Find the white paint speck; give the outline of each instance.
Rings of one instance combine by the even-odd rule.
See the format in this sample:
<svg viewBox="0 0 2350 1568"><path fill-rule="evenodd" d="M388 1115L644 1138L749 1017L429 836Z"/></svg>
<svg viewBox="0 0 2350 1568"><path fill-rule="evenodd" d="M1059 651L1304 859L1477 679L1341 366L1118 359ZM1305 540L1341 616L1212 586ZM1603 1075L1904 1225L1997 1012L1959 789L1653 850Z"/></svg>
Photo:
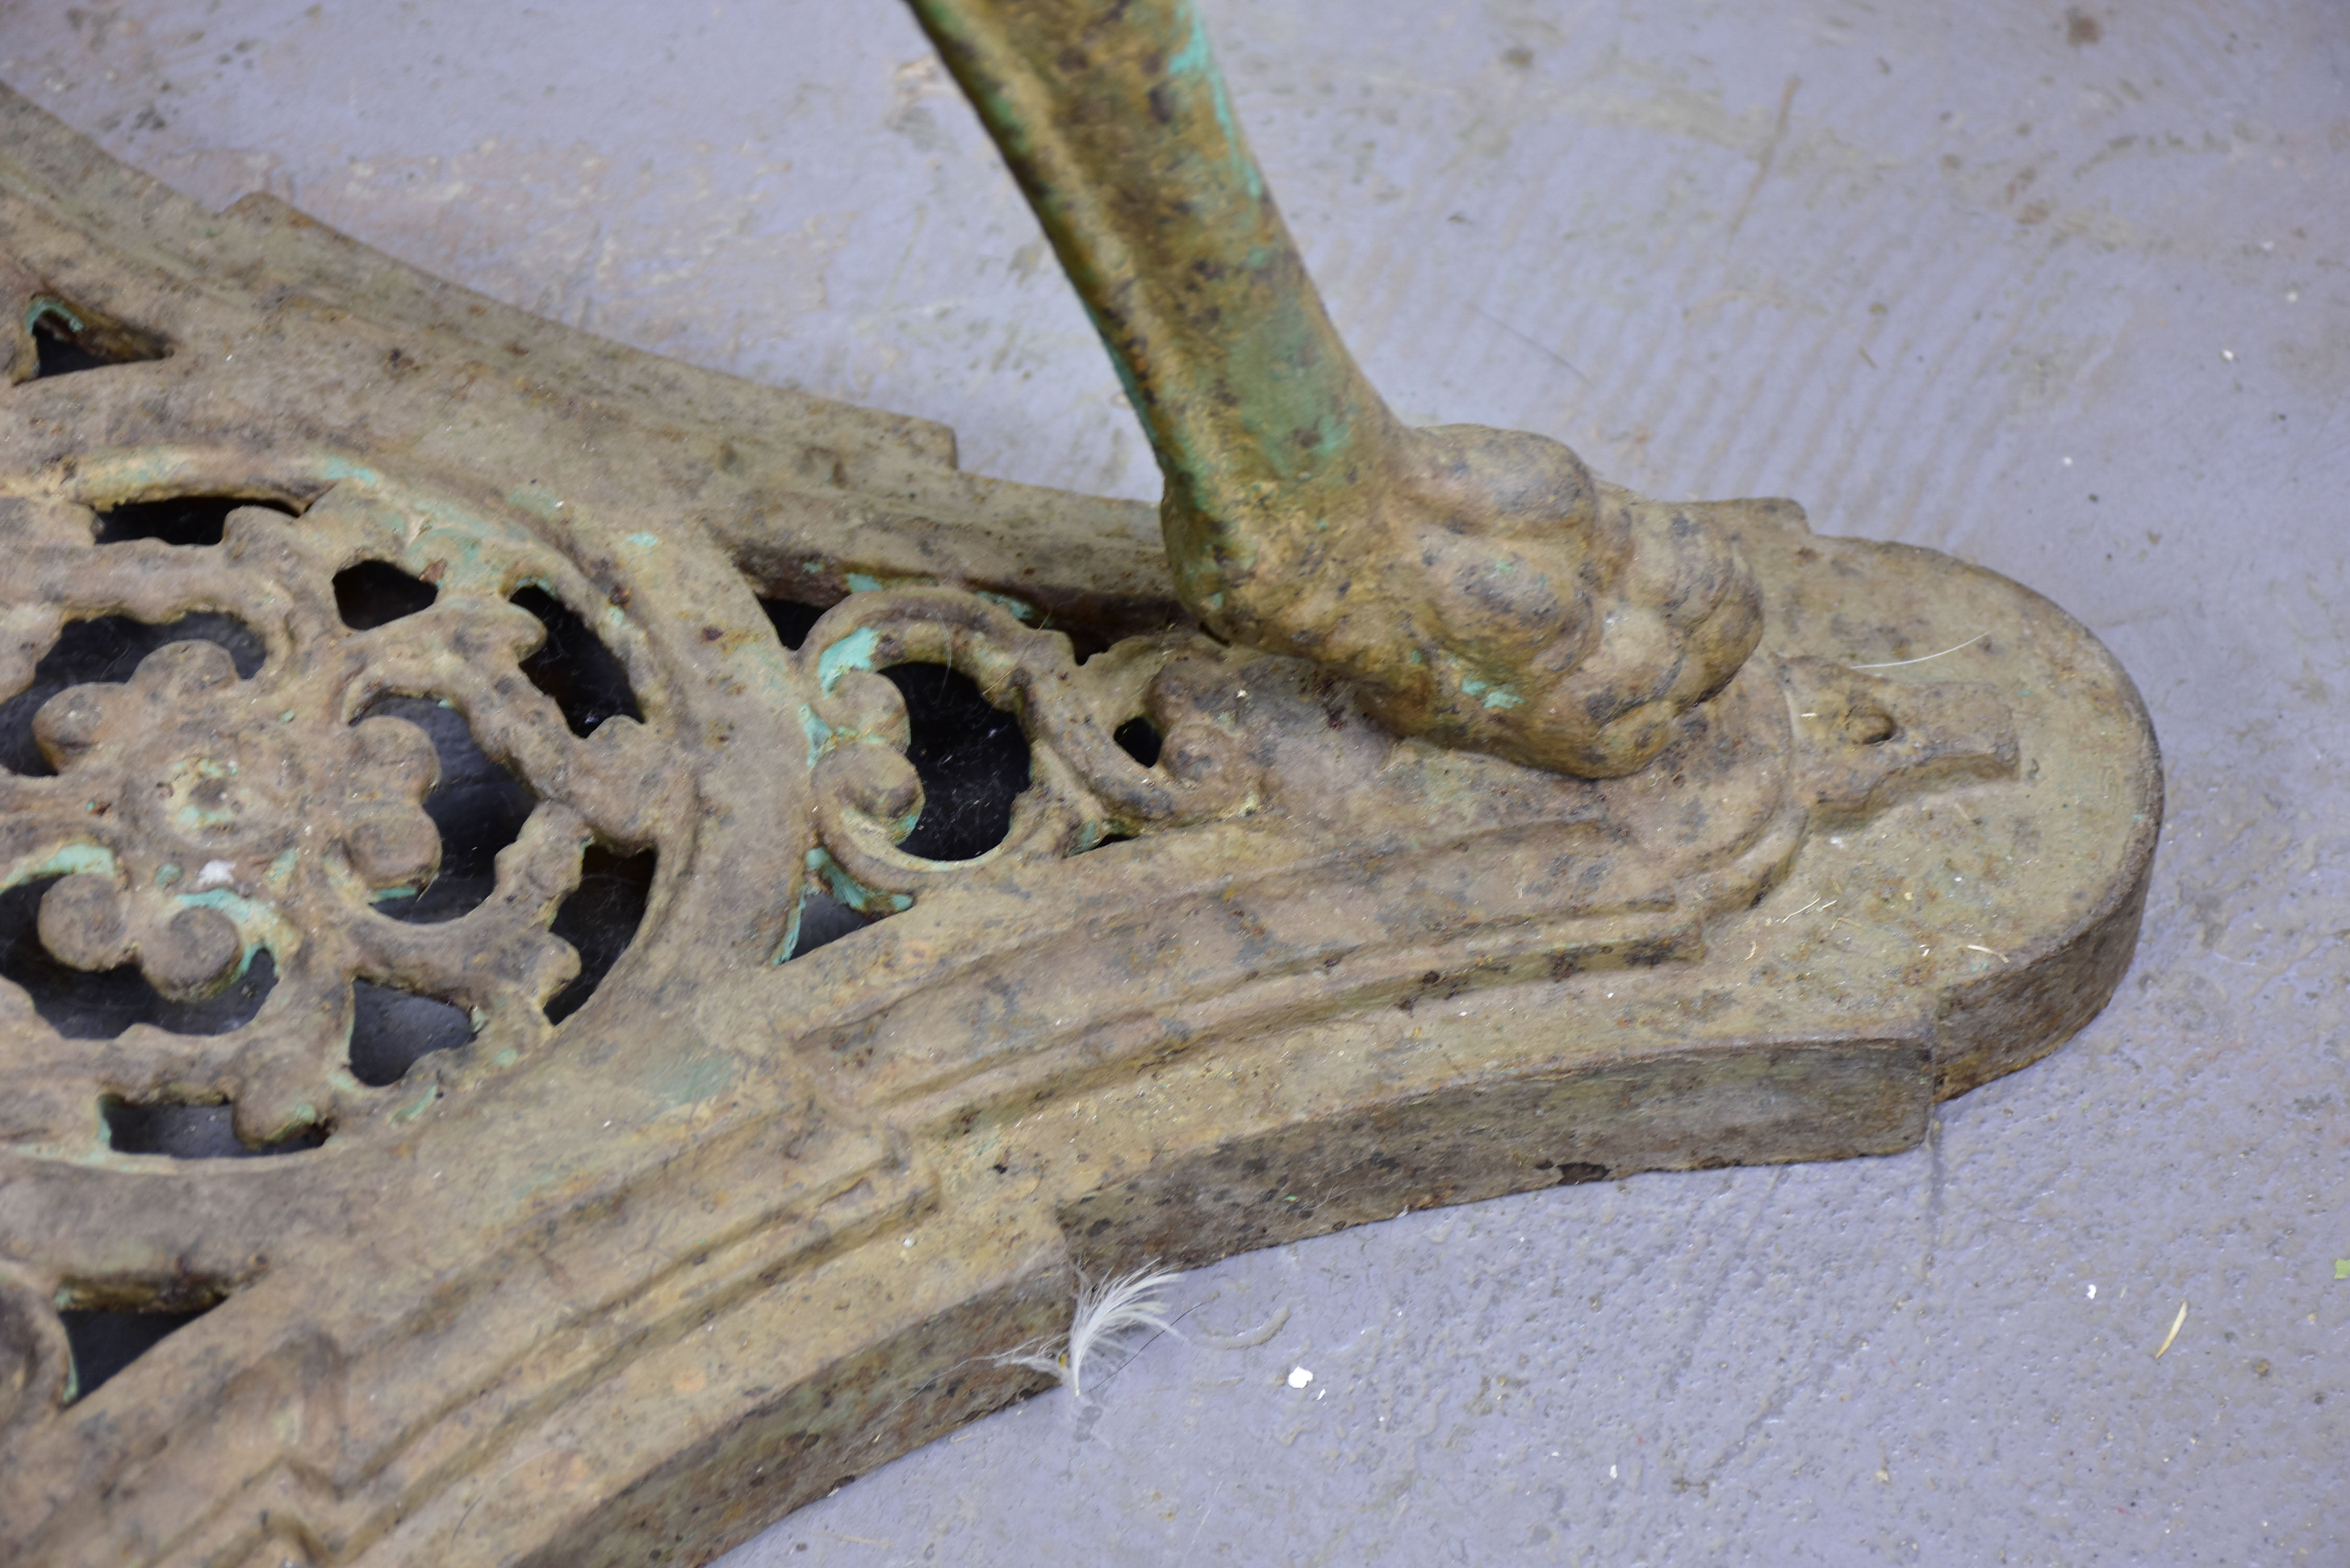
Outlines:
<svg viewBox="0 0 2350 1568"><path fill-rule="evenodd" d="M201 869L193 886L199 891L231 884L234 879L234 867L232 862L222 859L215 859L206 863Z"/></svg>
<svg viewBox="0 0 2350 1568"><path fill-rule="evenodd" d="M2097 1286L2092 1282L2086 1288L2086 1297L2090 1300L2095 1300L2097 1293Z"/></svg>
<svg viewBox="0 0 2350 1568"><path fill-rule="evenodd" d="M2220 358L2226 362L2233 362L2236 357L2233 350L2223 348L2220 352Z"/></svg>
<svg viewBox="0 0 2350 1568"><path fill-rule="evenodd" d="M1615 1464L1611 1464L1610 1469L1610 1479L1614 1480L1617 1479L1617 1468Z"/></svg>
<svg viewBox="0 0 2350 1568"><path fill-rule="evenodd" d="M1302 1389L1313 1381L1315 1376L1310 1370L1299 1366L1294 1367L1288 1375L1287 1385L1294 1389Z"/></svg>

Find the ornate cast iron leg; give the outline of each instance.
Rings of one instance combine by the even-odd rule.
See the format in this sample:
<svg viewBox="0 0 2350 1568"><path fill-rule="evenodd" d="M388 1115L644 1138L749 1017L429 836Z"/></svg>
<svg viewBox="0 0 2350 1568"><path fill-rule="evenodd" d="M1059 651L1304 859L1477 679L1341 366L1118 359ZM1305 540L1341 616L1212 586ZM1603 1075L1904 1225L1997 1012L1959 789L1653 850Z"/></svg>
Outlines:
<svg viewBox="0 0 2350 1568"><path fill-rule="evenodd" d="M1642 767L1671 742L1680 716L1721 691L1756 646L1762 624L1758 585L1724 531L1709 520L1596 484L1574 452L1538 434L1462 426L1418 431L1400 424L1363 375L1333 328L1243 137L1191 0L913 0L914 8L1010 162L1117 363L1167 480L1161 516L1175 581L1185 606L1220 637L1305 659L1357 682L1367 707L1394 730L1583 777L1616 776Z"/></svg>
<svg viewBox="0 0 2350 1568"><path fill-rule="evenodd" d="M261 197L206 213L0 95L0 1568L699 1562L872 1464L1039 1386L997 1355L1064 1328L1078 1271L1195 1262L1425 1207L1636 1171L1893 1152L1921 1138L1932 1103L2035 1060L2095 1013L2128 963L2161 808L2154 742L2128 679L2083 628L2012 582L1920 550L1812 535L1790 502L1654 504L1593 484L1565 449L1524 435L1400 429L1344 355L1253 173L1187 11L922 6L1036 197L1159 443L1175 584L1148 509L964 475L940 427L744 384L614 348L421 276ZM927 698L949 670L969 681L1014 752L1002 817L949 855ZM92 1325L116 1313L152 1345L111 1377Z"/></svg>

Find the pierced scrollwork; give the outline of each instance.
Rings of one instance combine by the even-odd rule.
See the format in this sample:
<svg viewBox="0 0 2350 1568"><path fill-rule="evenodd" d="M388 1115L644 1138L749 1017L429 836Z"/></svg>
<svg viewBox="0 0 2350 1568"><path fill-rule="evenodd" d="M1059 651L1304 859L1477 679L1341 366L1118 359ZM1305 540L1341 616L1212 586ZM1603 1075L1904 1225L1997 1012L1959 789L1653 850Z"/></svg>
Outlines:
<svg viewBox="0 0 2350 1568"><path fill-rule="evenodd" d="M160 626L204 611L241 621L266 651L247 674L213 641L172 640L147 654L125 681L83 681L56 692L33 716L32 735L55 776L0 775L0 886L49 879L36 919L41 946L68 968L99 972L131 966L165 1000L200 1001L266 964L275 981L251 1018L213 1035L135 1023L110 1040L68 1040L16 986L0 987L0 1012L18 1050L44 1059L4 1129L9 1142L71 1150L101 1143L100 1101L230 1103L241 1139L260 1146L417 1103L417 1084L369 1088L348 1068L354 981L390 986L460 1007L473 1025L464 1067L510 1066L551 1033L544 1004L579 971L577 953L547 930L593 842L632 852L651 846L677 774L643 722L608 718L583 741L521 668L546 634L540 619L509 600L528 586L580 607L607 607L576 566L522 528L365 473L336 476L297 518L265 505L230 511L218 545L101 542L100 504L138 493L152 456L85 464L68 491L0 501L17 566L0 593L0 689L25 690L67 622L116 615ZM442 770L432 738L410 721L367 711L386 696L430 698L455 710L488 757L513 773L537 801L477 907L429 924L385 912L430 884L442 866L442 838L423 805ZM405 574L429 605L358 630L338 608L336 577L366 562ZM603 628L641 682L654 673L624 616L611 608Z"/></svg>
<svg viewBox="0 0 2350 1568"><path fill-rule="evenodd" d="M1814 537L1786 503L1696 504L1655 514L1662 542L1731 540L1770 608L1762 646L1632 774L1575 777L1398 734L1320 653L1250 652L1183 629L1150 510L962 474L944 429L730 380L596 342L408 272L260 196L212 214L153 190L0 90L0 1561L161 1564L696 1561L851 1474L1022 1391L998 1353L1064 1321L1071 1277L1154 1257L1188 1263L1417 1209L1607 1173L1894 1151L1924 1137L1931 1101L2023 1065L2094 1013L2126 964L2160 815L2158 764L2127 677L2046 601L1929 553ZM90 1315L159 1313L120 1376L73 1381ZM790 964L812 882L887 920ZM1492 729L1534 714L1446 675Z"/></svg>
<svg viewBox="0 0 2350 1568"><path fill-rule="evenodd" d="M870 916L904 910L925 890L969 881L983 866L1083 853L1110 839L1248 813L1261 802L1261 772L1232 721L1197 701L1235 655L1197 633L1173 632L1128 639L1080 664L1066 636L1030 628L989 597L946 587L901 587L855 593L818 619L796 656L806 698L800 714L814 779L817 844L807 852L810 871L837 900ZM941 863L900 849L924 809L922 784L905 754L910 735L904 699L879 671L910 662L945 665L972 679L990 702L1014 713L1030 740L1032 784L1017 798L1004 839L976 860ZM1146 766L1115 738L1120 727L1140 718L1161 738L1157 761Z"/></svg>

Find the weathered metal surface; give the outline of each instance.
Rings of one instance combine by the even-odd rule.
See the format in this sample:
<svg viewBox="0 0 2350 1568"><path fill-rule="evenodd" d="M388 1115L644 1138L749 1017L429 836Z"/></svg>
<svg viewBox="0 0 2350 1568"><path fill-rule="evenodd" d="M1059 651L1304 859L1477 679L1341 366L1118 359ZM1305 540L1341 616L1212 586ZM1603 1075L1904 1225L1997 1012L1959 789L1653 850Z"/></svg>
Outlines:
<svg viewBox="0 0 2350 1568"><path fill-rule="evenodd" d="M1754 647L1761 629L1756 583L1725 532L1696 509L1655 504L1596 484L1573 451L1534 433L1459 426L1414 430L1395 418L1332 327L1239 126L1191 0L914 0L914 7L1009 161L1114 358L1167 480L1161 515L1175 586L1200 623L1229 640L1305 658L1355 683L1368 709L1394 730L1584 776L1616 776L1643 766L1675 741L1679 715L1720 691Z"/></svg>
<svg viewBox="0 0 2350 1568"><path fill-rule="evenodd" d="M258 198L210 215L120 169L15 98L0 96L0 279L17 333L0 408L1 651L16 689L102 631L131 651L26 707L0 820L0 901L46 883L0 986L0 1563L604 1563L699 1560L878 1461L1036 1386L988 1356L1063 1325L1076 1269L1198 1261L1427 1206L1646 1169L1889 1152L1918 1141L1932 1101L2029 1063L2090 1017L2127 964L2160 809L2153 741L2129 680L2080 626L2012 582L1924 551L1812 536L1786 502L1659 507L1594 486L1596 514L1675 519L1744 564L1762 610L1757 648L1639 772L1586 779L1391 733L1392 705L1303 659L1203 637L1170 598L1149 511L962 476L937 428L730 381L587 339L414 275ZM951 862L906 852L925 789L904 690L878 672L910 660L959 669L1020 722L1031 780L995 848ZM207 1309L93 1392L78 1389L63 1312ZM607 970L568 913L600 865L654 857L632 942ZM369 1008L453 1007L457 1032L394 1072L367 1054ZM514 802L511 841L483 868L446 824L456 784ZM134 537L137 505L213 497L219 539ZM74 988L104 968L155 1000L105 1039ZM816 890L878 919L829 946L797 940ZM618 671L585 706L540 639ZM229 1106L225 1148L151 1131Z"/></svg>

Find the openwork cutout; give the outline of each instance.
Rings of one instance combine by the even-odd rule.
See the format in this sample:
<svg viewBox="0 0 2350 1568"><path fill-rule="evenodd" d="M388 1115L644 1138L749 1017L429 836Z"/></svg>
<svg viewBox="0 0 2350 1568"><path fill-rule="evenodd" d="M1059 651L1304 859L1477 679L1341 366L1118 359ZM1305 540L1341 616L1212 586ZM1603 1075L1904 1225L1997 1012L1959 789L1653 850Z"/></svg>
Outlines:
<svg viewBox="0 0 2350 1568"><path fill-rule="evenodd" d="M36 720L48 702L71 686L91 683L128 683L149 654L174 642L208 642L225 651L238 678L248 679L257 672L266 653L264 643L251 628L227 615L198 610L157 626L125 615L97 616L66 623L47 653L36 664L28 685L0 703L0 763L17 774L29 777L52 776L57 770L35 732Z"/></svg>
<svg viewBox="0 0 2350 1568"><path fill-rule="evenodd" d="M639 721L642 717L624 668L603 642L570 607L543 588L532 584L517 591L509 601L538 619L546 629L544 643L521 663L523 671L537 688L556 701L574 735L587 736L608 717L618 715Z"/></svg>
<svg viewBox="0 0 2350 1568"><path fill-rule="evenodd" d="M437 839L437 851L425 845L413 817L404 815L380 830L384 842L362 851L380 875L393 879L372 893L377 912L405 922L430 923L452 919L479 907L495 888L497 856L518 839L537 804L530 789L484 752L463 714L446 702L427 697L395 695L375 700L358 721L371 755L403 780L403 790L423 785L420 806Z"/></svg>
<svg viewBox="0 0 2350 1568"><path fill-rule="evenodd" d="M905 755L919 778L923 801L912 829L899 844L906 855L941 861L971 860L1001 843L1009 828L1014 801L1030 784L1029 743L1016 715L990 703L970 678L943 664L907 663L879 671L897 688L904 703L909 736Z"/></svg>
<svg viewBox="0 0 2350 1568"><path fill-rule="evenodd" d="M129 916L110 880L88 874L36 878L0 891L0 975L23 990L42 1020L67 1040L114 1040L139 1024L184 1035L221 1035L243 1028L257 1014L276 982L276 962L266 949L246 953L230 922L206 909L182 909L131 952Z"/></svg>
<svg viewBox="0 0 2350 1568"><path fill-rule="evenodd" d="M116 1153L158 1155L184 1159L243 1158L295 1153L318 1147L326 1140L327 1129L314 1127L267 1146L251 1147L235 1137L233 1108L225 1105L194 1105L170 1103L134 1105L109 1098L100 1103L110 1146Z"/></svg>
<svg viewBox="0 0 2350 1568"><path fill-rule="evenodd" d="M364 561L339 571L332 580L338 611L345 625L356 630L370 629L428 609L437 598L437 588L432 584L383 561Z"/></svg>
<svg viewBox="0 0 2350 1568"><path fill-rule="evenodd" d="M70 1349L73 1382L68 1404L85 1399L171 1335L210 1312L209 1305L194 1310L68 1309L59 1314Z"/></svg>
<svg viewBox="0 0 2350 1568"><path fill-rule="evenodd" d="M809 631L831 606L780 598L762 597L758 602L785 649L795 651L803 645Z"/></svg>
<svg viewBox="0 0 2350 1568"><path fill-rule="evenodd" d="M175 546L208 547L223 542L228 514L244 506L264 506L293 515L292 509L266 500L213 495L177 495L156 500L126 502L99 512L96 542L101 545L119 545L144 539Z"/></svg>
<svg viewBox="0 0 2350 1568"><path fill-rule="evenodd" d="M814 877L803 891L795 923L787 938L786 959L799 958L868 927L879 917L868 916L832 897Z"/></svg>
<svg viewBox="0 0 2350 1568"><path fill-rule="evenodd" d="M1163 748L1163 738L1147 717L1138 716L1120 724L1113 733L1113 738L1121 748L1139 764L1147 768L1156 766Z"/></svg>
<svg viewBox="0 0 2350 1568"><path fill-rule="evenodd" d="M169 353L169 345L159 334L124 323L99 310L50 295L40 295L32 300L23 317L33 351L32 364L16 369L14 380L46 379L99 369L114 365L161 359Z"/></svg>
<svg viewBox="0 0 2350 1568"><path fill-rule="evenodd" d="M436 1052L454 1052L470 1043L473 1030L464 1011L439 999L361 979L353 981L353 1012L348 1060L353 1075L365 1085L380 1088L399 1083L419 1061Z"/></svg>
<svg viewBox="0 0 2350 1568"><path fill-rule="evenodd" d="M590 845L583 857L578 887L558 909L551 927L553 934L570 944L579 956L579 972L545 1006L549 1023L559 1023L586 1003L637 937L649 903L658 862L652 850L624 857L600 845Z"/></svg>
<svg viewBox="0 0 2350 1568"><path fill-rule="evenodd" d="M147 964L182 915L276 983L244 1023L212 1035L136 1023L108 1041L65 1038L17 984L0 983L8 1095L0 1096L0 1509L40 1561L568 1562L719 1551L725 1532L1024 1389L996 1355L1060 1321L1075 1272L1194 1262L1434 1203L1656 1167L1890 1151L1921 1137L1932 1099L2016 1067L2086 1018L2119 972L2160 813L2151 745L2120 671L2045 602L1925 553L1809 537L1791 506L1734 503L1686 519L1737 541L1781 628L1645 775L1572 779L1384 730L1326 670L1189 630L1147 509L962 475L943 430L643 360L402 272L257 197L217 215L172 205L1 93L0 294L103 273L204 353L0 394L31 458L0 476L0 698L26 691L70 624L225 615L250 633L253 657L174 641L34 703L56 774L0 774L0 879L47 960ZM934 793L899 670L948 670L1016 726L1026 768L1000 841L965 860L908 853ZM191 1311L252 1280L237 1304L62 1419L69 1353L57 1309ZM1894 957L1839 947L1856 887L2058 837L2078 853L1864 912ZM444 733L512 793L500 847L465 871L432 793L457 774ZM99 542L101 514L185 495L290 498L302 514L236 505L218 528ZM1838 672L1856 624L1991 665ZM393 618L355 607L354 564L378 563L436 591ZM479 899L435 919L388 914L470 875ZM743 583L833 603L761 616ZM1453 684L1498 723L1523 691ZM1815 826L1868 821L1827 857L1807 852ZM135 188L138 223L85 221ZM1684 508L1658 507L1639 532L1668 542ZM1454 570L1456 600L1511 585ZM1981 952L1920 940L1965 926Z"/></svg>
<svg viewBox="0 0 2350 1568"><path fill-rule="evenodd" d="M15 1015L54 1087L6 1129L19 1141L189 1158L224 1124L239 1149L280 1152L387 1114L420 1069L450 1082L520 1062L614 963L649 909L662 779L671 774L608 638L514 597L589 598L576 568L524 527L367 480L322 483L296 473L252 488L317 496L296 520L277 508L150 494L134 504L16 503L9 518L26 561L0 609L23 629L16 668L0 670L34 752L57 775L0 777L0 802L22 847L0 875L0 1006ZM585 698L561 713L524 676L534 657ZM552 932L596 845L595 895ZM105 465L91 464L81 481L103 496ZM72 1049L88 1038L114 1042L102 1056Z"/></svg>
<svg viewBox="0 0 2350 1568"><path fill-rule="evenodd" d="M999 865L1077 855L1113 837L1250 811L1258 778L1234 735L1194 701L1201 681L1214 683L1225 652L1192 633L1128 639L1079 665L1067 636L1032 628L991 597L942 588L905 587L853 593L809 624L795 657L810 701L802 714L816 785L816 847L809 851L810 887L848 910L877 919L909 909L924 891L964 883ZM1112 734L1139 708L1175 740L1166 767L1144 768ZM934 784L947 794L945 812L931 815L928 795ZM801 619L768 606L781 636Z"/></svg>

